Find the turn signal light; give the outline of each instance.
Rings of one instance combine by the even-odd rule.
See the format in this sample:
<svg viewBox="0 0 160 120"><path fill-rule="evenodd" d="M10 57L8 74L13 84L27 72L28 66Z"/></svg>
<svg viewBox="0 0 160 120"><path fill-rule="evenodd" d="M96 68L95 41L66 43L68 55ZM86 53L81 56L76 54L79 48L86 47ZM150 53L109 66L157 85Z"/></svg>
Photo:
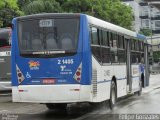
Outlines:
<svg viewBox="0 0 160 120"><path fill-rule="evenodd" d="M81 63L76 71L74 75L74 79L79 82L80 82L81 78L82 68L82 63Z"/></svg>
<svg viewBox="0 0 160 120"><path fill-rule="evenodd" d="M16 68L18 81L19 85L24 79L24 77L21 71L17 65L16 64Z"/></svg>

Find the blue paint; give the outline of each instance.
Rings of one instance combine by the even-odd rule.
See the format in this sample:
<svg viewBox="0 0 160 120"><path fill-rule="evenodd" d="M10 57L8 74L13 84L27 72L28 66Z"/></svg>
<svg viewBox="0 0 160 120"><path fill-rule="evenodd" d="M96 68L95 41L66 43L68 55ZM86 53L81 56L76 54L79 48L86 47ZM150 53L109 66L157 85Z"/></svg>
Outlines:
<svg viewBox="0 0 160 120"><path fill-rule="evenodd" d="M138 34L138 32L136 38L137 36L137 38L142 40L146 40L146 36L145 36L141 34Z"/></svg>

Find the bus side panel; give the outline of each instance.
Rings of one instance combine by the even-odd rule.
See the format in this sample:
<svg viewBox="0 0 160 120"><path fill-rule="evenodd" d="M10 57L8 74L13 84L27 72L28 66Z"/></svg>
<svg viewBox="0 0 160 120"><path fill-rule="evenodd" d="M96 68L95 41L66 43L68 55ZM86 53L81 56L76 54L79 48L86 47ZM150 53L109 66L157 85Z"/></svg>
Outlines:
<svg viewBox="0 0 160 120"><path fill-rule="evenodd" d="M124 65L113 65L114 69L114 74L116 78L117 82L117 98L127 95L127 86L126 71L126 64Z"/></svg>
<svg viewBox="0 0 160 120"><path fill-rule="evenodd" d="M93 92L91 93L93 93L92 97L93 95L93 100L91 101L96 102L101 102L110 98L110 89L111 81L108 77L108 80L107 77L104 77L104 72L102 71L107 69L106 68L101 66L93 56L92 57L92 88ZM112 67L107 67L108 70L109 68L112 72Z"/></svg>
<svg viewBox="0 0 160 120"><path fill-rule="evenodd" d="M141 75L140 76L141 73L139 67L139 65L131 65L132 73L132 92L135 92L139 90L140 77Z"/></svg>

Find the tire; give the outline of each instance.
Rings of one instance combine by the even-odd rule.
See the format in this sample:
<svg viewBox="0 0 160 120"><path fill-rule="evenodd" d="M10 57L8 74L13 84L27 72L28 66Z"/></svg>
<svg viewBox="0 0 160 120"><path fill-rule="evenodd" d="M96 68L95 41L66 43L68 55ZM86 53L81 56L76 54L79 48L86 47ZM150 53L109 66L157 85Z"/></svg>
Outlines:
<svg viewBox="0 0 160 120"><path fill-rule="evenodd" d="M110 96L109 104L111 111L113 109L116 103L117 99L117 90L116 85L114 81L111 81L111 85Z"/></svg>
<svg viewBox="0 0 160 120"><path fill-rule="evenodd" d="M48 109L52 110L56 109L61 110L66 110L67 104L65 103L59 104L47 103L46 106Z"/></svg>

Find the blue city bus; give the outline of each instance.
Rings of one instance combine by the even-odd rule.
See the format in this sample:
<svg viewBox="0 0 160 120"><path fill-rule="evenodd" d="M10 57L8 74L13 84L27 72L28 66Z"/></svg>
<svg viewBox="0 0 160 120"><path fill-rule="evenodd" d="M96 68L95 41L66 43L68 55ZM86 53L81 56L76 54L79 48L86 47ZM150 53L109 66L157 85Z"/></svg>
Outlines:
<svg viewBox="0 0 160 120"><path fill-rule="evenodd" d="M142 86L145 86L148 79L146 76L147 70L144 66L148 66L147 56L146 37L121 27L112 24L88 15L82 14L44 13L46 14L40 14L18 17L13 19L12 46L12 92L13 102L20 102L43 103L50 109L57 107L65 108L68 103L89 102L100 102L108 100L112 109L115 104L116 99L132 93L141 93L142 89Z"/></svg>

